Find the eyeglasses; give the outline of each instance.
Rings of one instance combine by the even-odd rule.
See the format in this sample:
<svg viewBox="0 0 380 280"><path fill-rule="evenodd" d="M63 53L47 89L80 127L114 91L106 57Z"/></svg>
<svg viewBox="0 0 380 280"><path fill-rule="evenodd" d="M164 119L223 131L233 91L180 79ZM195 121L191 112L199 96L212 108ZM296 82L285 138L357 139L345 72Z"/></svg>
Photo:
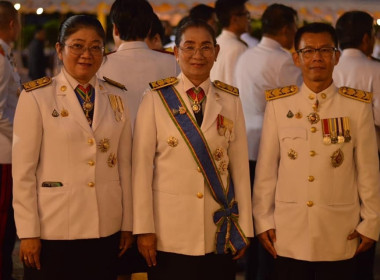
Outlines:
<svg viewBox="0 0 380 280"><path fill-rule="evenodd" d="M199 48L196 48L193 46L178 47L183 51L184 55L185 54L188 56L194 56L198 50L202 56L203 56L207 58L212 56L214 53L214 47L210 45L205 45Z"/></svg>
<svg viewBox="0 0 380 280"><path fill-rule="evenodd" d="M104 51L104 47L99 45L94 45L89 47L85 47L84 45L76 43L75 43L71 45L63 44L63 45L67 46L72 54L77 55L81 55L88 50L93 56L102 56Z"/></svg>
<svg viewBox="0 0 380 280"><path fill-rule="evenodd" d="M296 51L297 53L302 54L303 57L308 59L309 58L313 57L317 52L319 52L323 58L331 58L333 55L338 49L334 47L329 47L315 48L305 47L307 48L300 49Z"/></svg>

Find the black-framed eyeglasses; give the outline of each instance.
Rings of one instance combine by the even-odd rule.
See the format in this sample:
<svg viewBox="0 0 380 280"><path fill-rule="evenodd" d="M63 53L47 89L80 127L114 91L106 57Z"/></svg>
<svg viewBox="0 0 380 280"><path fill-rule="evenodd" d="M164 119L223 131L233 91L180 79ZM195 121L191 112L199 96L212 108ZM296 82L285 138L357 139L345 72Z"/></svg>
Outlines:
<svg viewBox="0 0 380 280"><path fill-rule="evenodd" d="M214 47L211 45L205 45L198 48L197 48L193 46L183 46L185 47L180 46L179 49L186 55L191 56L195 55L197 51L203 56L207 58L212 56L214 53Z"/></svg>
<svg viewBox="0 0 380 280"><path fill-rule="evenodd" d="M305 47L307 48L300 49L296 51L297 53L302 55L305 58L309 58L313 57L318 51L320 53L322 57L327 58L331 58L333 55L338 49L335 47L329 47L315 48Z"/></svg>
<svg viewBox="0 0 380 280"><path fill-rule="evenodd" d="M71 53L75 55L81 55L88 50L93 56L102 56L104 52L104 47L101 45L95 45L87 47L84 46L84 45L77 43L75 43L70 45L68 44L63 44L63 45L68 47Z"/></svg>

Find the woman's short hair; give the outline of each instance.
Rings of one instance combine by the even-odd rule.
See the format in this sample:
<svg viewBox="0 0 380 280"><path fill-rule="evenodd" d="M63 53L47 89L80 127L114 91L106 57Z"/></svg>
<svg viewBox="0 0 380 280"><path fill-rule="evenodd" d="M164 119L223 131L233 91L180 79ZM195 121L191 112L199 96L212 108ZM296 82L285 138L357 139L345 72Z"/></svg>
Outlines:
<svg viewBox="0 0 380 280"><path fill-rule="evenodd" d="M101 24L95 17L86 15L75 15L66 19L61 25L59 29L58 42L59 44L63 45L69 36L70 36L78 31L83 28L91 28L95 30L98 35L102 38L103 42L104 45L106 41L106 35L104 30Z"/></svg>
<svg viewBox="0 0 380 280"><path fill-rule="evenodd" d="M181 39L183 34L187 29L192 27L199 28L203 28L211 35L213 42L214 45L216 45L216 37L215 32L211 26L206 22L202 20L198 19L195 19L189 18L183 22L180 26L178 26L176 30L175 43L177 47L180 45Z"/></svg>

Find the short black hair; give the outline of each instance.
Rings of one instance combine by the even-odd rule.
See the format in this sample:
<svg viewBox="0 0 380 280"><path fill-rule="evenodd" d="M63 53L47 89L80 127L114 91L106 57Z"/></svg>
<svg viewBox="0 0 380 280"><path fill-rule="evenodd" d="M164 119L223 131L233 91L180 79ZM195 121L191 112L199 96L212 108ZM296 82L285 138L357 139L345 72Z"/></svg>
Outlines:
<svg viewBox="0 0 380 280"><path fill-rule="evenodd" d="M75 33L83 28L91 28L95 30L98 35L102 38L104 44L105 44L106 38L105 32L101 24L94 16L84 15L75 15L66 19L61 25L59 29L58 42L60 45L64 45L68 37Z"/></svg>
<svg viewBox="0 0 380 280"><path fill-rule="evenodd" d="M338 43L337 36L334 27L326 23L317 22L305 25L297 30L295 37L294 44L295 49L298 50L301 38L304 33L316 33L314 34L322 33L326 33L330 34L331 38L334 43L334 44L337 48Z"/></svg>
<svg viewBox="0 0 380 280"><path fill-rule="evenodd" d="M178 26L176 30L175 43L177 47L179 47L182 37L183 33L189 28L193 27L198 28L203 28L211 35L213 42L214 45L216 45L216 37L215 32L211 26L204 21L199 19L186 18L186 19L182 24Z"/></svg>
<svg viewBox="0 0 380 280"><path fill-rule="evenodd" d="M151 28L149 32L147 37L150 39L152 39L157 33L160 37L163 41L165 34L164 28L160 20L156 14L153 14L153 18Z"/></svg>
<svg viewBox="0 0 380 280"><path fill-rule="evenodd" d="M215 4L215 9L217 17L222 27L228 27L230 24L231 17L235 14L243 11L245 3L249 0L217 0Z"/></svg>
<svg viewBox="0 0 380 280"><path fill-rule="evenodd" d="M16 10L11 2L7 1L0 1L0 30L4 30L9 28L9 23L16 18L17 18L18 14L17 10Z"/></svg>
<svg viewBox="0 0 380 280"><path fill-rule="evenodd" d="M121 39L126 41L131 40L135 40L142 39L146 38L150 30L152 24L154 12L151 6L147 1L143 0L117 0L111 5L110 16L112 22L117 28L119 32Z"/></svg>
<svg viewBox="0 0 380 280"><path fill-rule="evenodd" d="M295 23L295 19L297 16L297 11L290 7L280 4L273 4L269 6L264 12L261 19L262 23L262 30L263 34L277 35L280 30L285 26L291 25L291 24Z"/></svg>
<svg viewBox="0 0 380 280"><path fill-rule="evenodd" d="M347 48L358 48L360 45L365 34L372 36L374 19L368 13L361 11L351 11L343 14L338 20L336 24L336 30L338 38L340 48L343 50Z"/></svg>
<svg viewBox="0 0 380 280"><path fill-rule="evenodd" d="M189 12L189 17L195 19L200 19L206 21L210 20L215 12L215 9L207 5L203 4L201 4L194 6Z"/></svg>

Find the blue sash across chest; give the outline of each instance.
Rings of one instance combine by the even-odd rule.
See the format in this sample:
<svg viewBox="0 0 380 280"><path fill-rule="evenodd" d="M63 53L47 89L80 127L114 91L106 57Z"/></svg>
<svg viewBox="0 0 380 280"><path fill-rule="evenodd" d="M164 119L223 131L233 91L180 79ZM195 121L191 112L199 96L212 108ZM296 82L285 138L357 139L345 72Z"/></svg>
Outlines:
<svg viewBox="0 0 380 280"><path fill-rule="evenodd" d="M228 253L230 250L233 254L237 251L243 248L248 244L248 240L239 225L238 220L239 215L237 202L234 197L234 187L232 179L228 176L228 182L226 187L224 186L217 167L214 162L212 154L205 138L195 119L188 110L180 95L173 86L169 86L162 88L156 89L170 117L178 129L189 148L193 157L201 171L215 201L222 207L215 212L213 218L214 222L217 226L216 237L216 252L219 254Z"/></svg>

